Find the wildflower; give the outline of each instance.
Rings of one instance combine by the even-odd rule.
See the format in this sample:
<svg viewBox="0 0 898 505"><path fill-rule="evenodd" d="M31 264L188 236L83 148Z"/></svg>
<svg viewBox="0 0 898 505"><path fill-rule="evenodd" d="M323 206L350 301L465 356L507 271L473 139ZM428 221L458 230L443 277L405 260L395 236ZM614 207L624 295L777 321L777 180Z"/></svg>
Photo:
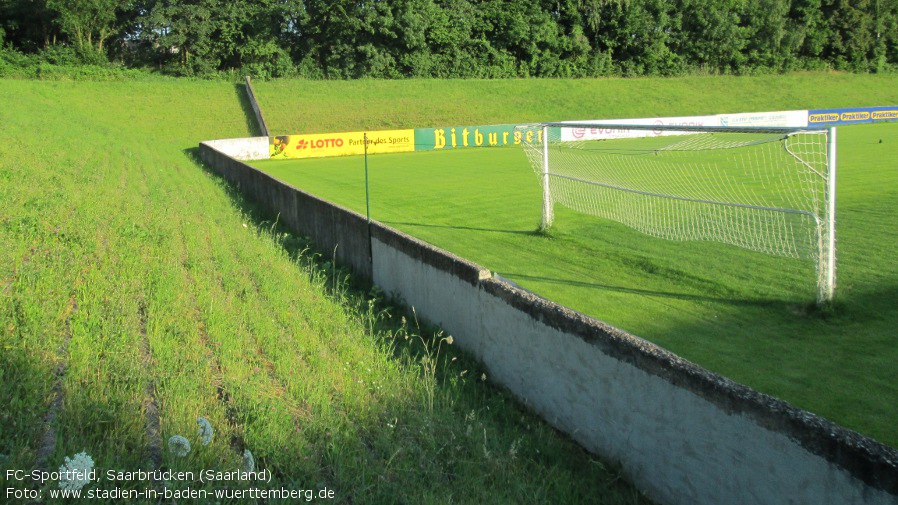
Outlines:
<svg viewBox="0 0 898 505"><path fill-rule="evenodd" d="M202 417L197 417L197 423L199 427L198 432L204 446L209 445L213 439L214 435L214 431L210 422L206 418Z"/></svg>
<svg viewBox="0 0 898 505"><path fill-rule="evenodd" d="M241 470L245 472L253 472L255 468L255 462L252 453L247 449L245 449L243 455L241 466Z"/></svg>
<svg viewBox="0 0 898 505"><path fill-rule="evenodd" d="M513 441L509 450L509 455L513 461L516 458L518 454L521 442L520 438Z"/></svg>
<svg viewBox="0 0 898 505"><path fill-rule="evenodd" d="M445 338L446 343L450 345L452 345L454 341L453 337L450 335Z"/></svg>
<svg viewBox="0 0 898 505"><path fill-rule="evenodd" d="M168 441L169 450L173 452L176 457L184 457L190 452L191 448L189 441L184 437L180 435L175 435L170 437Z"/></svg>
<svg viewBox="0 0 898 505"><path fill-rule="evenodd" d="M63 465L59 467L60 476L59 483L59 488L67 490L79 490L91 480L90 475L94 465L94 461L84 451L75 455L73 458L65 457Z"/></svg>

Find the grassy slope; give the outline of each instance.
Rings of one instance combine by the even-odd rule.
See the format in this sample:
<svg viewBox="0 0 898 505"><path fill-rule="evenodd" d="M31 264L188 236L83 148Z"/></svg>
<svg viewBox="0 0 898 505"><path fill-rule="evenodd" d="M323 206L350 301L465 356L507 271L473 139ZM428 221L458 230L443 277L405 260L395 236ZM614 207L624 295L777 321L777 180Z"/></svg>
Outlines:
<svg viewBox="0 0 898 505"><path fill-rule="evenodd" d="M839 228L839 306L826 320L807 312L806 302L814 297L811 265L748 253L713 244L675 243L652 239L613 223L601 222L560 209L552 239L530 236L539 214L538 187L521 153L515 149L486 152L429 153L370 157L373 216L480 263L530 289L647 338L709 368L898 447L894 420L898 414L898 383L893 364L898 357L892 337L898 322L898 275L888 250L898 225L898 176L889 160L898 144L898 125L845 127L840 130ZM263 83L257 90L270 123L279 131L338 131L366 127L450 125L598 117L624 117L887 104L898 103L898 81L895 77L804 74L780 77L638 80L447 82L444 87L428 81L327 83L289 82ZM262 166L278 175L363 212L364 208L360 161L346 159L293 165L271 162ZM303 115L290 114L286 101L272 98L304 95ZM382 111L383 117L358 116L358 110ZM543 98L565 91L564 100ZM586 99L613 96L613 103Z"/></svg>
<svg viewBox="0 0 898 505"><path fill-rule="evenodd" d="M46 468L57 469L65 457L86 450L101 471L155 468L233 470L239 466L243 447L252 450L258 467L273 471L272 487L334 489L339 502L392 503L504 502L523 503L593 501L598 495L613 503L636 503L640 499L586 453L479 381L480 371L443 341L437 361L420 360L427 333L389 317L381 306L357 304L326 271L289 252L303 244L262 221L231 190L192 161L198 140L250 134L234 84L162 80L107 83L2 81L0 119L4 136L0 149L0 397L0 469L32 469L41 455L44 418L55 411L56 444L47 447ZM164 443L174 434L186 435L195 448L187 458L177 459ZM196 417L206 416L217 430L212 444L203 448L197 437ZM57 411L51 405L55 387L65 396ZM175 482L174 488L201 487L197 482ZM132 481L123 485L140 489L152 484ZM156 421L162 436L153 436Z"/></svg>
<svg viewBox="0 0 898 505"><path fill-rule="evenodd" d="M595 119L712 114L732 112L884 105L898 104L895 76L805 73L784 76L609 79L481 80L321 81L287 80L254 84L272 134L289 134L355 130L511 123L577 119Z"/></svg>

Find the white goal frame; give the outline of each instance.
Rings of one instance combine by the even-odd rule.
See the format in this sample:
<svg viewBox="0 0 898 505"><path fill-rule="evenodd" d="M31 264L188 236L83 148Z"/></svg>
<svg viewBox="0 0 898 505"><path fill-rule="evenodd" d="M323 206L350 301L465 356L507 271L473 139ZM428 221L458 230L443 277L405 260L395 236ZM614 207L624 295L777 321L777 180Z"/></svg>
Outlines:
<svg viewBox="0 0 898 505"><path fill-rule="evenodd" d="M835 289L835 225L836 193L836 127L823 129L784 127L734 127L683 125L625 124L610 122L552 122L519 126L518 129L539 129L542 135L522 136L524 148L534 150L541 149L541 167L535 166L537 157L535 152L528 156L538 173L542 189L542 213L540 229L547 230L552 226L554 219L554 204L551 179L556 175L551 171L550 138L550 129L579 128L618 131L645 131L644 135L636 132L632 137L648 137L654 135L671 135L697 133L757 133L790 135L802 133L826 134L826 174L811 169L825 180L824 205L822 216L811 212L784 208L762 207L745 204L725 203L707 200L690 200L700 203L715 205L725 205L774 212L803 214L812 218L817 224L816 240L817 244L817 303L823 304L832 300ZM666 196L589 181L578 181L587 184L594 184L648 196ZM798 155L786 148L790 155L810 168Z"/></svg>

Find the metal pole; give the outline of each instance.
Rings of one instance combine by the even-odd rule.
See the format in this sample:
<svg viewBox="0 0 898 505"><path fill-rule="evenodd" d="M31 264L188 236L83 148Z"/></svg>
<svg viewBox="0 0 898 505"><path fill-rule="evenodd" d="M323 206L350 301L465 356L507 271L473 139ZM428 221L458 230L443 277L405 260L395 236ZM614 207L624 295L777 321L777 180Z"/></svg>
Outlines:
<svg viewBox="0 0 898 505"><path fill-rule="evenodd" d="M550 188L549 155L549 148L548 126L543 126L542 132L543 152L543 207L541 229L546 230L552 226L553 220L553 207Z"/></svg>
<svg viewBox="0 0 898 505"><path fill-rule="evenodd" d="M835 236L836 224L835 220L836 198L836 174L837 168L836 157L837 153L836 146L836 127L830 127L828 133L828 165L826 202L827 206L826 214L827 226L827 237L826 237L828 249L826 259L825 257L826 264L821 266L826 267L825 280L824 302L832 299L834 293L835 283L835 257L836 251ZM821 262L825 259L821 257Z"/></svg>
<svg viewBox="0 0 898 505"><path fill-rule="evenodd" d="M367 222L370 226L371 221L370 212L370 197L369 186L368 167L367 148L368 144L367 135L366 131L363 135L364 151L365 180L366 200L366 214Z"/></svg>

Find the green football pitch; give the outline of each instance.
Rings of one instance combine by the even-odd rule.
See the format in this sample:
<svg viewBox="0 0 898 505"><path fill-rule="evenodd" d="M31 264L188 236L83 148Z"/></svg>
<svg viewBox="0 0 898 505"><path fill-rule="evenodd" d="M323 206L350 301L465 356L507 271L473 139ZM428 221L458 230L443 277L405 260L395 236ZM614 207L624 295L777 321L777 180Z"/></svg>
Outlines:
<svg viewBox="0 0 898 505"><path fill-rule="evenodd" d="M837 281L835 304L823 312L815 308L815 269L812 261L769 256L718 243L670 241L651 237L618 224L556 206L555 224L549 234L537 233L541 210L540 184L520 147L472 149L369 156L367 160L371 217L475 262L530 291L638 335L707 368L898 447L898 437L893 421L898 417L898 269L892 248L898 241L898 123L844 127L838 130ZM365 163L363 156L289 161L259 161L252 164L294 186L364 214L366 210Z"/></svg>

